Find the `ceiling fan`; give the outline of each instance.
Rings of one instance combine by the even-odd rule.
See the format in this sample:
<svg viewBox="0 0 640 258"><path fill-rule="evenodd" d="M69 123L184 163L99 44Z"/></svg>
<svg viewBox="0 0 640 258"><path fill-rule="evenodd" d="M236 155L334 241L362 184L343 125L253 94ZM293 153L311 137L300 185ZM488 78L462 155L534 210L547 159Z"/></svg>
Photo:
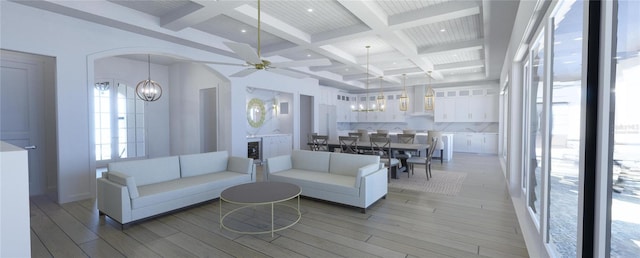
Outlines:
<svg viewBox="0 0 640 258"><path fill-rule="evenodd" d="M223 43L232 50L236 54L246 62L244 64L228 63L208 61L197 61L204 63L240 66L249 67L231 75L231 77L243 77L253 73L259 70L265 70L297 78L303 78L307 76L297 72L277 68L313 66L323 66L331 64L330 60L325 58L294 61L289 61L274 63L261 58L261 46L260 35L261 31L260 8L260 0L258 0L258 19L257 52L249 45L244 43L228 42Z"/></svg>

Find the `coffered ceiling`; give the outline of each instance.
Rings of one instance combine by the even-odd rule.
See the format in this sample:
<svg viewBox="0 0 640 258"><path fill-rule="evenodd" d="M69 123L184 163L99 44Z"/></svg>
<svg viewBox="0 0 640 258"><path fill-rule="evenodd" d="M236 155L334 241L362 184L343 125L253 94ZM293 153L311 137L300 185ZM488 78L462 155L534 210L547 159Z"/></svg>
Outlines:
<svg viewBox="0 0 640 258"><path fill-rule="evenodd" d="M366 45L370 45L369 66L369 78L384 76L386 88L400 87L402 73L407 75L407 86L423 84L427 81L426 72L432 71L433 83L442 86L469 85L498 80L518 5L518 1L500 0L337 0L261 0L261 55L263 59L296 60L328 58L332 65L315 67L287 68L318 80L323 85L354 91L363 90L366 86ZM235 58L241 63L240 58L222 43L228 41L246 43L257 49L258 1L220 0L93 0L89 1L18 1L24 4L178 43Z"/></svg>

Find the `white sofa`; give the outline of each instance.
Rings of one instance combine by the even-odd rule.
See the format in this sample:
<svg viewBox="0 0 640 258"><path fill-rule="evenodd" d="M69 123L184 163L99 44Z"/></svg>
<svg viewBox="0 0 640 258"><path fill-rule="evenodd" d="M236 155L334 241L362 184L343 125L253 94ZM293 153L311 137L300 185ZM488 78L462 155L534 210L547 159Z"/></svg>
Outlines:
<svg viewBox="0 0 640 258"><path fill-rule="evenodd" d="M268 158L266 162L266 176L268 181L275 181L292 183L301 187L302 191L301 195L353 206L360 207L364 213L369 206L381 198L385 198L387 193L387 170L380 162L380 157L376 156L301 150L294 150L291 155Z"/></svg>
<svg viewBox="0 0 640 258"><path fill-rule="evenodd" d="M221 191L231 186L255 181L255 166L252 159L241 157L230 157L227 151L213 152L130 161L118 162L108 164L108 171L103 173L102 177L97 179L97 198L100 215L106 215L124 225L134 221L210 200L219 198Z"/></svg>

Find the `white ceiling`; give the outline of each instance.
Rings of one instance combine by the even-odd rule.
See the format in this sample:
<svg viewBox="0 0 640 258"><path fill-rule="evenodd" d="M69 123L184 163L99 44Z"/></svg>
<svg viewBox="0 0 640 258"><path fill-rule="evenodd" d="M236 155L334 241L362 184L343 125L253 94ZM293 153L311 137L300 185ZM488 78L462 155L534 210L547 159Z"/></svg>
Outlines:
<svg viewBox="0 0 640 258"><path fill-rule="evenodd" d="M433 71L433 85L438 86L468 85L498 81L519 1L501 0L337 0L261 0L261 54L264 59L299 60L324 57L331 60L332 65L305 69L292 69L318 79L322 85L354 91L364 90L366 77L366 45L370 45L369 66L370 78L384 77L386 88L401 88L402 74L407 73L407 86L427 83L426 72ZM94 0L90 1L17 1L31 6L187 45L231 57L239 58L221 43L227 41L246 43L257 49L257 1L225 0ZM167 59L151 58L167 63ZM211 42L212 38L221 42Z"/></svg>

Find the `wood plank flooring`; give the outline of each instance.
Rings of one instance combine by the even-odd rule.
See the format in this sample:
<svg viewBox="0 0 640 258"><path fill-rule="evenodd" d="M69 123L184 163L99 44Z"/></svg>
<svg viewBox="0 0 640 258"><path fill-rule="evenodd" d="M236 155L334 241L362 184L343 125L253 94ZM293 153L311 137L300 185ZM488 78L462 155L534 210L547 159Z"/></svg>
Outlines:
<svg viewBox="0 0 640 258"><path fill-rule="evenodd" d="M218 223L219 213L218 200L178 212L140 222L123 231L109 218L99 217L95 200L91 199L59 205L42 196L31 197L31 229L32 257L383 257L529 257L505 184L497 156L455 153L452 161L441 165L437 160L433 165L434 169L469 173L458 196L450 196L390 188L387 198L379 201L362 214L359 209L305 198L301 199L302 219L293 227L277 232L272 239L271 234L255 235L244 235L221 230ZM242 215L236 221L252 227L250 220L243 220Z"/></svg>

